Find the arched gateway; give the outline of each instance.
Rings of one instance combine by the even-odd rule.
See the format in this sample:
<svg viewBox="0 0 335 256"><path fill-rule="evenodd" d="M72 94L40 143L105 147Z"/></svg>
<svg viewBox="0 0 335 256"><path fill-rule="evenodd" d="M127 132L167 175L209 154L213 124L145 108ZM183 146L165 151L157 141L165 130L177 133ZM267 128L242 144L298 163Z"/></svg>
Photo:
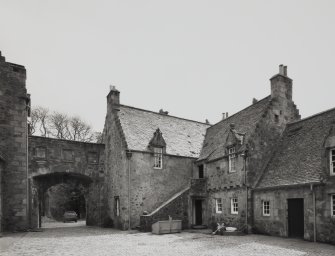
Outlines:
<svg viewBox="0 0 335 256"><path fill-rule="evenodd" d="M34 136L29 136L29 154L28 158L29 164L28 172L29 192L31 198L29 207L30 217L30 226L33 228L41 227L41 217L45 214L47 205L46 197L48 196L47 191L54 186L61 184L66 184L81 190L82 202L85 213L87 225L101 225L103 222L103 192L104 188L103 184L104 178L104 145L102 144L79 142Z"/></svg>

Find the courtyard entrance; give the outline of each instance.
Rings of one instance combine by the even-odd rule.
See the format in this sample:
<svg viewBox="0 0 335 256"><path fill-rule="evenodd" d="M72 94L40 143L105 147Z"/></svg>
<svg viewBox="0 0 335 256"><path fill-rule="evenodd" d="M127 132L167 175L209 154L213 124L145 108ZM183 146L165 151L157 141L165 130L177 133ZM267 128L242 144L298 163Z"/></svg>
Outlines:
<svg viewBox="0 0 335 256"><path fill-rule="evenodd" d="M87 199L89 186L92 181L91 178L86 176L75 173L55 173L51 174L35 176L33 179L35 190L34 197L35 195L35 203L33 207L32 206L35 218L31 220L37 222L37 227L44 227L44 224L48 224L58 222L69 221L63 217L65 212L74 212L78 215L76 221L79 220L85 221L86 217ZM73 221L72 219L68 219Z"/></svg>
<svg viewBox="0 0 335 256"><path fill-rule="evenodd" d="M287 200L288 206L288 233L289 237L299 237L303 238L304 234L304 203L303 198L296 198L294 199L289 199Z"/></svg>

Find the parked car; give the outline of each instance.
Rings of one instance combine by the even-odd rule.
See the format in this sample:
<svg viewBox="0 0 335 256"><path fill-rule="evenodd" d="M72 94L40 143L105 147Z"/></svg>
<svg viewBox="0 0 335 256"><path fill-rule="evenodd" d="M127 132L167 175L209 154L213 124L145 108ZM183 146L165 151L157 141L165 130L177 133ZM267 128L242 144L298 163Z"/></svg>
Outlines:
<svg viewBox="0 0 335 256"><path fill-rule="evenodd" d="M78 216L76 212L74 211L66 211L63 216L63 222L65 223L67 221L73 221L77 222L78 218Z"/></svg>

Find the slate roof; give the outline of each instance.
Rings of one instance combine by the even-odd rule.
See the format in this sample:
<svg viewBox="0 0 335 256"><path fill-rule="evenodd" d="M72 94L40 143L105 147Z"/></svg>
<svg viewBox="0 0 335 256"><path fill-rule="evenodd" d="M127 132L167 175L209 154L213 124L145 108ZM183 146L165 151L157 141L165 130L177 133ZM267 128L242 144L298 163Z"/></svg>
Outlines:
<svg viewBox="0 0 335 256"><path fill-rule="evenodd" d="M279 186L294 185L309 183L320 182L323 174L322 161L328 161L321 156L325 151L324 143L335 123L335 108L287 125L280 143L277 150L267 166L263 175L258 183L257 188L263 188Z"/></svg>
<svg viewBox="0 0 335 256"><path fill-rule="evenodd" d="M206 131L209 126L208 124L198 122L172 116L161 114L154 112L123 105L120 105L120 109L118 115L129 150L149 151L148 146L151 139L152 139L157 128L159 128L166 143L166 152L167 154L198 158L202 145Z"/></svg>
<svg viewBox="0 0 335 256"><path fill-rule="evenodd" d="M234 124L236 132L240 133L245 134L244 141L248 140L249 137L255 129L256 125L269 105L271 97L269 96L227 118L221 121L207 129L207 131L203 147L200 155L199 160L208 160L208 161L219 158L225 155L225 144L227 140L227 137L230 131L230 124Z"/></svg>

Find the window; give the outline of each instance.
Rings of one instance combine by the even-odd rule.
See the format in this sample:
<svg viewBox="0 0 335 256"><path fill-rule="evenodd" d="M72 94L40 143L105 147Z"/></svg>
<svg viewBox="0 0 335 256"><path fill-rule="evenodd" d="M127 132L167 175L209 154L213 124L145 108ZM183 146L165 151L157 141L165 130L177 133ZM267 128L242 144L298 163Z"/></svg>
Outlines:
<svg viewBox="0 0 335 256"><path fill-rule="evenodd" d="M263 201L263 216L270 216L270 201Z"/></svg>
<svg viewBox="0 0 335 256"><path fill-rule="evenodd" d="M238 214L238 198L231 198L231 214Z"/></svg>
<svg viewBox="0 0 335 256"><path fill-rule="evenodd" d="M115 199L114 205L115 203L114 208L115 216L120 216L120 200L118 196L117 196L113 199Z"/></svg>
<svg viewBox="0 0 335 256"><path fill-rule="evenodd" d="M331 175L335 175L335 148L333 149L331 149L330 152L330 173Z"/></svg>
<svg viewBox="0 0 335 256"><path fill-rule="evenodd" d="M203 165L199 165L198 168L198 175L199 177L197 178L201 179L204 178L204 165L202 164Z"/></svg>
<svg viewBox="0 0 335 256"><path fill-rule="evenodd" d="M235 172L236 170L236 160L237 156L235 151L235 147L231 147L233 148L229 148L228 153L229 161L228 165L229 163L229 172Z"/></svg>
<svg viewBox="0 0 335 256"><path fill-rule="evenodd" d="M63 149L63 159L67 161L73 161L73 151L69 149Z"/></svg>
<svg viewBox="0 0 335 256"><path fill-rule="evenodd" d="M332 194L331 197L331 216L334 217L335 217L335 194Z"/></svg>
<svg viewBox="0 0 335 256"><path fill-rule="evenodd" d="M215 199L216 205L216 213L222 213L222 199L221 198L219 199Z"/></svg>
<svg viewBox="0 0 335 256"><path fill-rule="evenodd" d="M46 158L46 148L44 147L36 147L35 150L35 157L40 158Z"/></svg>
<svg viewBox="0 0 335 256"><path fill-rule="evenodd" d="M154 168L158 169L162 169L162 148L154 148Z"/></svg>

